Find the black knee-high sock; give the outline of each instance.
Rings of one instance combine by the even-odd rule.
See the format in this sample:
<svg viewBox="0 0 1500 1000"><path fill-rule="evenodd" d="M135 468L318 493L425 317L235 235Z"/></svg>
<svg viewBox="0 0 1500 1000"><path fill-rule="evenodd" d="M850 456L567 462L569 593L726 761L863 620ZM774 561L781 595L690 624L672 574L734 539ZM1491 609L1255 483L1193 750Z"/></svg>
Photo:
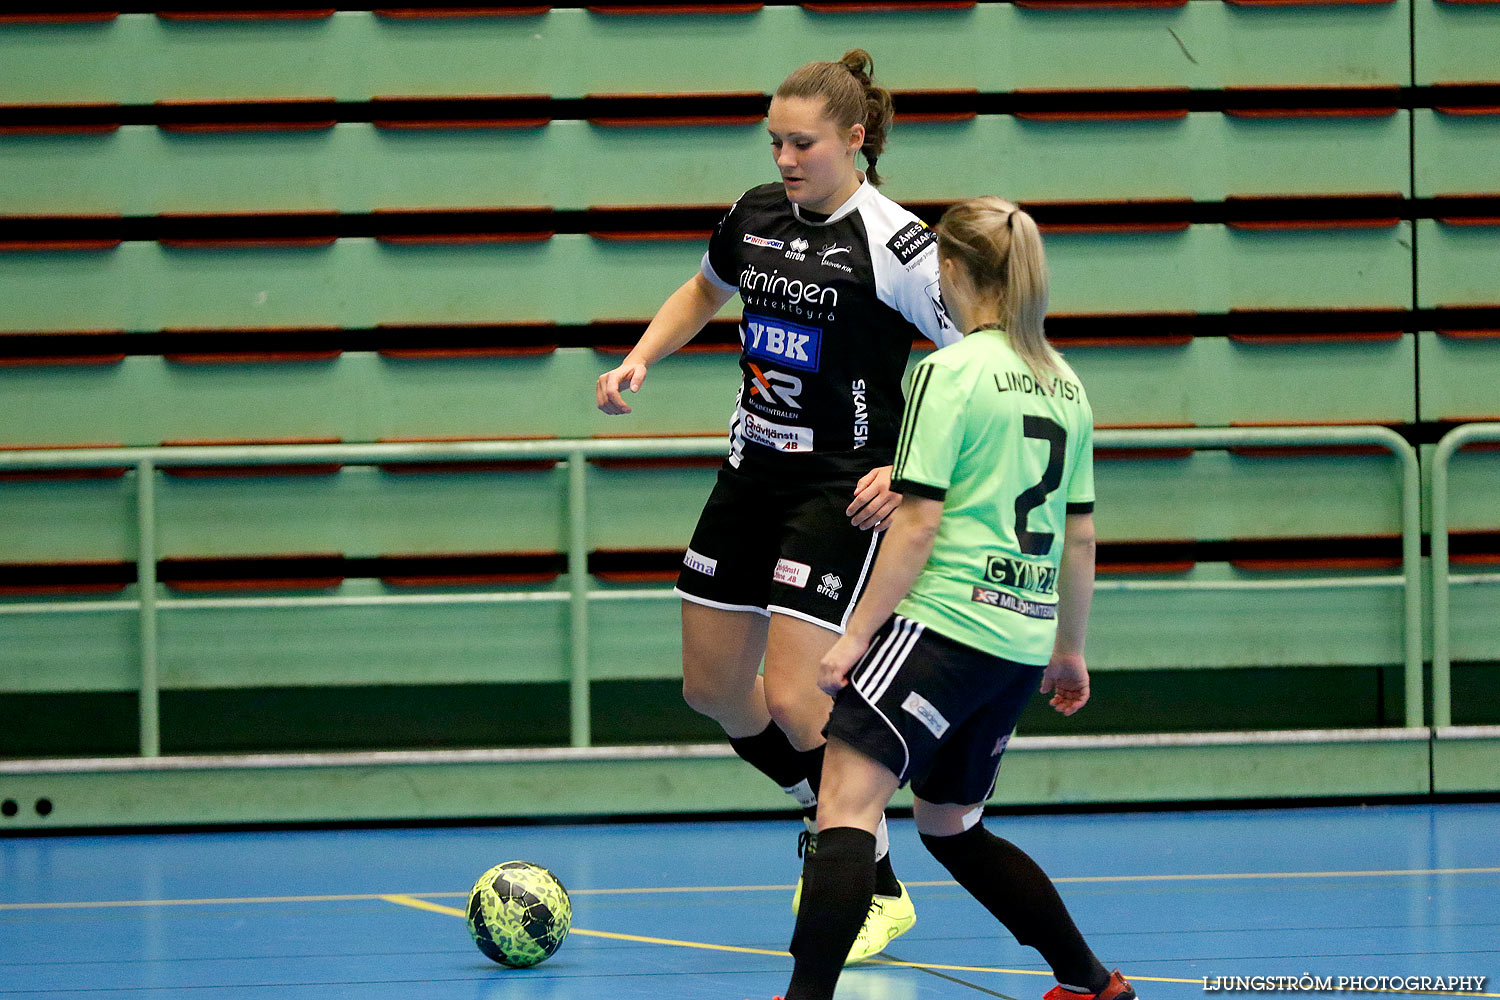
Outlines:
<svg viewBox="0 0 1500 1000"><path fill-rule="evenodd" d="M814 798L814 805L804 808L803 813L809 820L816 817L816 798L819 793L821 774L826 746L826 742L811 750L798 752L806 771L807 779ZM899 896L901 890L888 851L876 859L875 876L875 893L886 896Z"/></svg>
<svg viewBox="0 0 1500 1000"><path fill-rule="evenodd" d="M796 964L785 1000L831 1000L844 961L862 925L874 893L874 835L855 828L837 827L820 831L818 850L805 860L803 897L790 947Z"/></svg>
<svg viewBox="0 0 1500 1000"><path fill-rule="evenodd" d="M816 796L820 781L823 752L822 746L809 751L797 751L782 730L773 721L760 733L746 737L732 737L728 740L738 756L769 777L798 801L806 811L816 808Z"/></svg>
<svg viewBox="0 0 1500 1000"><path fill-rule="evenodd" d="M798 751L799 763L813 796L814 802L811 812L815 813L817 797L820 791L821 777L826 747L826 742L806 751Z"/></svg>
<svg viewBox="0 0 1500 1000"><path fill-rule="evenodd" d="M894 897L900 895L901 889L900 884L894 872L890 859L889 850L885 855L877 860L875 869L876 877L874 892L880 895Z"/></svg>
<svg viewBox="0 0 1500 1000"><path fill-rule="evenodd" d="M826 743L805 751L797 751L781 729L773 721L763 732L748 737L730 738L730 745L742 759L769 777L796 799L803 807L803 814L810 820L815 817ZM876 863L876 893L887 896L899 896L900 887L887 852ZM800 787L804 780L807 784L805 789Z"/></svg>
<svg viewBox="0 0 1500 1000"><path fill-rule="evenodd" d="M1021 944L1036 948L1051 967L1059 983L1097 993L1108 984L1109 974L1085 942L1050 879L1032 859L1013 844L990 833L980 824L959 835L944 837L921 836L922 842L955 879L1005 926Z"/></svg>

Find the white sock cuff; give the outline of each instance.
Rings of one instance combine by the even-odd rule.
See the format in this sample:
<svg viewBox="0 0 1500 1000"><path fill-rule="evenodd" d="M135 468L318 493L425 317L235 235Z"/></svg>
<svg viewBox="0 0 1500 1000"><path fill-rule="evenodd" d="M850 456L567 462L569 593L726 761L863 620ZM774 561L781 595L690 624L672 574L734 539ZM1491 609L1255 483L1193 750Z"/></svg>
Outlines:
<svg viewBox="0 0 1500 1000"><path fill-rule="evenodd" d="M889 854L889 838L886 818L882 815L875 831L876 844L875 853L875 858L877 862Z"/></svg>
<svg viewBox="0 0 1500 1000"><path fill-rule="evenodd" d="M817 806L817 796L812 790L809 781L805 779L793 786L782 786L784 791L794 799L804 809L809 809Z"/></svg>

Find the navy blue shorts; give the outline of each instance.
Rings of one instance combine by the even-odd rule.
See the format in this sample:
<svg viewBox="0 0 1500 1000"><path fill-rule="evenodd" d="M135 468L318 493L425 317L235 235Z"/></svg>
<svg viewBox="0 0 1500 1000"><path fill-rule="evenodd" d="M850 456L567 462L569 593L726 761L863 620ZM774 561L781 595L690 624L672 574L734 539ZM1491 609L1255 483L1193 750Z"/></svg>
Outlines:
<svg viewBox="0 0 1500 1000"><path fill-rule="evenodd" d="M1044 667L1016 663L967 646L900 615L894 615L875 635L867 652L850 673L850 683L837 694L825 735L838 738L891 770L903 786L909 781L916 796L937 804L973 805L986 801L994 790L1002 755L1023 709L1040 684Z"/></svg>

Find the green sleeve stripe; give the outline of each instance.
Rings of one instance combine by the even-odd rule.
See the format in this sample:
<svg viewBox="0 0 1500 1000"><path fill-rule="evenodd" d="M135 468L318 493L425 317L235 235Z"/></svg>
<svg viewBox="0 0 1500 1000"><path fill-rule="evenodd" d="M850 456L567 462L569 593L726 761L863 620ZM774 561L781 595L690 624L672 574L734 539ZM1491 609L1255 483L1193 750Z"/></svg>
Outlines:
<svg viewBox="0 0 1500 1000"><path fill-rule="evenodd" d="M927 365L919 365L914 374L912 391L908 399L902 421L901 433L898 439L894 475L899 477L905 465L909 452L919 409L932 373L931 367Z"/></svg>

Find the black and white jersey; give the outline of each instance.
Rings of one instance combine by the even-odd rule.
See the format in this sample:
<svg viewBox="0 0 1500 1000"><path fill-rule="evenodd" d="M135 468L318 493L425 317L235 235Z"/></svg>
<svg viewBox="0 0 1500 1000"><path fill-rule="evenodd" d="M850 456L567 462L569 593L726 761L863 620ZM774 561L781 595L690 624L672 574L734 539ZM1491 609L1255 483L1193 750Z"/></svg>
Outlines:
<svg viewBox="0 0 1500 1000"><path fill-rule="evenodd" d="M744 311L740 328L742 383L730 427L732 467L811 477L858 475L892 461L903 405L901 382L916 331L942 347L961 339L940 301L935 233L916 217L865 182L833 215L823 219L790 203L780 182L759 186L744 194L719 223L702 261L702 272L715 286L741 294Z"/></svg>

